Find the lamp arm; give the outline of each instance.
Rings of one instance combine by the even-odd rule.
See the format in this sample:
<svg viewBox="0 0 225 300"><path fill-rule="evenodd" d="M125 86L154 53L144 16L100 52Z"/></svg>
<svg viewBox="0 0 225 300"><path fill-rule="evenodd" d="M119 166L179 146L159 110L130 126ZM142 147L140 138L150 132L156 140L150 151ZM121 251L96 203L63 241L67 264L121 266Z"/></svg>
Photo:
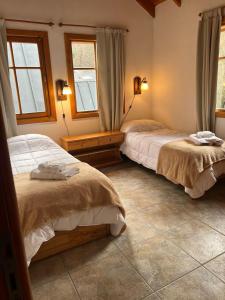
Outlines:
<svg viewBox="0 0 225 300"><path fill-rule="evenodd" d="M129 113L133 105L133 103L135 99L136 95L134 95L132 99L131 103L126 113L122 119L120 127L121 126L122 126L127 117L127 116Z"/></svg>

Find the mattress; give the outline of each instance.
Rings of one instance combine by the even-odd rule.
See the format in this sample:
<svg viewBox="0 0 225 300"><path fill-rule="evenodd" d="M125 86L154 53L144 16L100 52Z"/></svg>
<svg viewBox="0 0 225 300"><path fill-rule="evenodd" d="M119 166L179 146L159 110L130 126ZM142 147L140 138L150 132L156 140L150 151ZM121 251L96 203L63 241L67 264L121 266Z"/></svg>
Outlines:
<svg viewBox="0 0 225 300"><path fill-rule="evenodd" d="M130 132L126 133L124 142L121 146L121 150L123 154L124 154L132 160L142 165L155 171L157 170L158 159L161 147L169 142L181 140L189 136L188 135L177 131L166 128L152 131L144 132ZM207 190L209 190L216 182L218 177L225 173L225 161L221 161L207 169L201 174L195 185L192 189L185 187L185 192L190 195L191 198L199 198L203 196Z"/></svg>
<svg viewBox="0 0 225 300"><path fill-rule="evenodd" d="M85 226L105 224L110 224L110 228L111 234L115 236L119 234L125 223L125 221L118 207L97 207L88 210L88 211L77 212L70 215L65 218L60 218L46 224L41 228L39 228L24 238L25 249L27 258L27 263L29 264L33 256L36 254L43 242L47 241L55 236L55 231L72 230L79 226ZM80 161L68 153L47 136L36 134L29 134L13 137L8 139L8 145L13 175L29 172L35 168L41 163L49 161L58 163L61 162L67 164L76 163Z"/></svg>

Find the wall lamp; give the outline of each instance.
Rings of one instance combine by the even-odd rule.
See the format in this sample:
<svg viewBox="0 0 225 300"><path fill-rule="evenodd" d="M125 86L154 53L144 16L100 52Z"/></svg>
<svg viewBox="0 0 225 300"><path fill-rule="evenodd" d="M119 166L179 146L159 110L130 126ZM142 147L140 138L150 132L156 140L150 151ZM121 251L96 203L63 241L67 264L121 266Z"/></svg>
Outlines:
<svg viewBox="0 0 225 300"><path fill-rule="evenodd" d="M148 87L148 82L145 76L142 80L141 77L137 76L135 77L134 78L134 95L138 95L142 93L144 91L148 90L149 86Z"/></svg>
<svg viewBox="0 0 225 300"><path fill-rule="evenodd" d="M132 99L128 109L121 122L121 127L125 120L126 120L127 116L132 108L136 95L139 95L144 91L148 90L149 86L146 77L143 78L143 80L140 76L136 76L133 81L134 83L134 95Z"/></svg>
<svg viewBox="0 0 225 300"><path fill-rule="evenodd" d="M70 87L67 82L68 81L65 81L60 79L56 81L56 88L57 100L60 101L67 100L67 95L73 94L72 93L72 91Z"/></svg>

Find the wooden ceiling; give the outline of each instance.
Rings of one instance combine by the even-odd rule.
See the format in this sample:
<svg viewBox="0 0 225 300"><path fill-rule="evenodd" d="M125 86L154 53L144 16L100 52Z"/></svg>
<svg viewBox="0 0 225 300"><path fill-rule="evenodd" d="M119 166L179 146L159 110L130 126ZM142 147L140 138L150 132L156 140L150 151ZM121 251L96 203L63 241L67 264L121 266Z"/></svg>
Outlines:
<svg viewBox="0 0 225 300"><path fill-rule="evenodd" d="M135 0L153 17L155 17L155 7L159 4L165 1L166 1L168 0ZM169 1L173 1L176 5L180 7L181 5L181 0L169 0Z"/></svg>

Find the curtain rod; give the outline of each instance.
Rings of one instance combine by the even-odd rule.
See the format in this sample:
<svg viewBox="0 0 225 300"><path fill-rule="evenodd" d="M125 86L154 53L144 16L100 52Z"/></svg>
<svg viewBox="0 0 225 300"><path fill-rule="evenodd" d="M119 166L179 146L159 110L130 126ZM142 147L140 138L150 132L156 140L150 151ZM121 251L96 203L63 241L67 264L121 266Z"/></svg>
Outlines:
<svg viewBox="0 0 225 300"><path fill-rule="evenodd" d="M48 22L32 21L28 20L16 19L5 18L5 21L10 22L26 23L38 24L47 25L51 27L54 25L56 25L52 22Z"/></svg>
<svg viewBox="0 0 225 300"><path fill-rule="evenodd" d="M49 22L33 21L29 20L17 19L5 18L5 21L10 22L27 23L34 24L38 24L47 25L51 27L56 24L52 22ZM76 24L64 23L61 22L57 24L59 25L57 26L61 27L66 26L71 27L75 27L92 28L98 28L97 26L89 25ZM129 32L129 30L127 29L123 29L127 32Z"/></svg>
<svg viewBox="0 0 225 300"><path fill-rule="evenodd" d="M61 27L65 26L72 27L76 27L91 28L95 28L95 29L99 27L92 25L87 25L75 24L63 23L61 22L57 24L59 25L57 26ZM127 29L123 29L127 32L129 32L129 30Z"/></svg>

